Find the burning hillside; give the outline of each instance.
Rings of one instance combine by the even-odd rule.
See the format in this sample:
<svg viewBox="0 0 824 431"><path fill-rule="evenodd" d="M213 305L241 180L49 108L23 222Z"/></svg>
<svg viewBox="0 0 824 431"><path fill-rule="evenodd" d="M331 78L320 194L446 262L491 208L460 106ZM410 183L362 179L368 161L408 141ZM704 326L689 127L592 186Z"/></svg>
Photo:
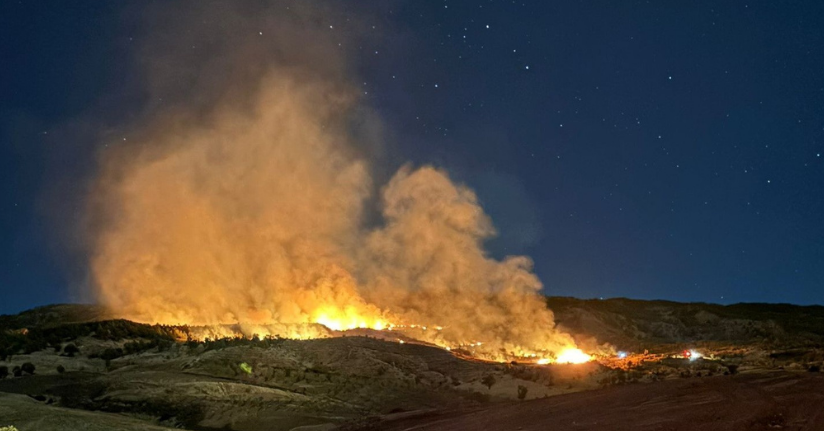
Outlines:
<svg viewBox="0 0 824 431"><path fill-rule="evenodd" d="M344 52L327 32L319 32L317 11L307 10L285 14L243 15L243 27L275 29L271 37L245 36L230 30L218 35L192 35L192 28L174 23L150 49L147 74L151 90L174 93L172 107L152 108L143 120L128 128L129 140L108 147L101 155L101 167L90 198L89 219L94 225L91 266L99 300L126 318L141 322L213 326L236 325L242 333L303 338L323 336L322 325L332 330L363 328L399 332L447 348L469 348L476 355L488 358L534 357L550 361L575 346L570 336L555 329L552 312L547 309L529 258L515 255L499 261L489 256L482 244L496 232L471 189L453 182L443 169L404 166L383 185L373 173L377 161L372 140L377 128L348 76ZM211 51L202 58L182 54L194 36ZM194 76L192 86L180 89L174 79ZM192 23L209 18L206 12L192 16Z"/></svg>

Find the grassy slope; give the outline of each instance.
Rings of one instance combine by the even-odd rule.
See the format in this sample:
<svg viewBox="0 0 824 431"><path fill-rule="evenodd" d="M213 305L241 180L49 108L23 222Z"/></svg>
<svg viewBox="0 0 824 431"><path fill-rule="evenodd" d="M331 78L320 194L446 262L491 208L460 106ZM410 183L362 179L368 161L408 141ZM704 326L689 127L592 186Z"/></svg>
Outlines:
<svg viewBox="0 0 824 431"><path fill-rule="evenodd" d="M600 342L608 342L620 348L635 349L664 344L677 344L701 342L732 343L741 345L754 344L787 348L816 346L824 343L824 306L800 306L785 304L769 304L747 303L727 305L700 303L680 303L668 301L645 301L622 298L602 300L592 299L586 300L564 297L548 297L547 301L549 308L555 312L558 324L573 333L594 337Z"/></svg>

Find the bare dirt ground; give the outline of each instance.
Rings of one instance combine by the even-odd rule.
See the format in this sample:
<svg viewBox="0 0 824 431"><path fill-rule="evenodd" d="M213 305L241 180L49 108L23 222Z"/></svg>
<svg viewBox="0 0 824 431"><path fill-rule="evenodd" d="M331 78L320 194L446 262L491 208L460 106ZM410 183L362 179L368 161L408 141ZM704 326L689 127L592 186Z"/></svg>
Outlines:
<svg viewBox="0 0 824 431"><path fill-rule="evenodd" d="M349 429L400 431L541 430L630 430L634 431L725 430L824 430L824 376L816 373L758 372L731 376L677 379L649 384L629 384L593 391L555 396L550 398L494 405L487 408L426 414L401 418L389 418Z"/></svg>

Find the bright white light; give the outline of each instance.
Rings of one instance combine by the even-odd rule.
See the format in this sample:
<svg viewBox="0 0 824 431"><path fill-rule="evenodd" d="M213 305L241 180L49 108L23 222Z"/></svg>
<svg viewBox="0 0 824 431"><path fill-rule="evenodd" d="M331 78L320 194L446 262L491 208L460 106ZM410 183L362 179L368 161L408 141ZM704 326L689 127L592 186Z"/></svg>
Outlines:
<svg viewBox="0 0 824 431"><path fill-rule="evenodd" d="M592 359L590 355L585 354L582 350L578 349L571 348L563 351L558 355L556 362L561 363L578 364L588 362Z"/></svg>
<svg viewBox="0 0 824 431"><path fill-rule="evenodd" d="M690 350L689 353L689 360L692 361L703 357L703 355L702 354L697 352L694 350Z"/></svg>
<svg viewBox="0 0 824 431"><path fill-rule="evenodd" d="M623 359L627 357L627 353L622 351L619 351L617 355L619 359Z"/></svg>

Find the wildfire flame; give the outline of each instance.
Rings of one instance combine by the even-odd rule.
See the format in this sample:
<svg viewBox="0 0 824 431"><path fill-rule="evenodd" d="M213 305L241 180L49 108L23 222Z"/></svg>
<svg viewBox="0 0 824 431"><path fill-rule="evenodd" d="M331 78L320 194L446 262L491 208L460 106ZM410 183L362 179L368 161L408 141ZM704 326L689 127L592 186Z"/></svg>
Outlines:
<svg viewBox="0 0 824 431"><path fill-rule="evenodd" d="M585 353L581 350L576 348L569 348L562 351L558 356L555 362L559 363L572 364L579 364L588 362L592 360L592 356Z"/></svg>
<svg viewBox="0 0 824 431"><path fill-rule="evenodd" d="M364 329L399 331L409 338L493 360L556 357L561 361L581 361L586 355L561 352L575 345L571 336L557 329L528 256L510 256L498 261L482 247L496 232L472 189L452 181L444 169L402 166L385 184L370 168L388 164L377 157L381 126L368 108L359 103L360 89L346 73L351 70L337 35L312 25L327 20L313 9L251 14L232 20L223 18L232 8L209 9L208 5L187 15L193 20L157 30L165 39L141 51L153 92L146 100L166 100L166 92L179 96L136 124L124 126L131 138L101 148L100 168L89 196L90 267L99 300L124 317L139 322L204 326L204 338L230 334L308 338L329 336L329 331ZM197 32L214 15L247 27L277 29L277 35L260 39L244 29L216 28L204 48L192 54L190 39L205 36ZM179 85L180 77L198 77L190 87Z"/></svg>

